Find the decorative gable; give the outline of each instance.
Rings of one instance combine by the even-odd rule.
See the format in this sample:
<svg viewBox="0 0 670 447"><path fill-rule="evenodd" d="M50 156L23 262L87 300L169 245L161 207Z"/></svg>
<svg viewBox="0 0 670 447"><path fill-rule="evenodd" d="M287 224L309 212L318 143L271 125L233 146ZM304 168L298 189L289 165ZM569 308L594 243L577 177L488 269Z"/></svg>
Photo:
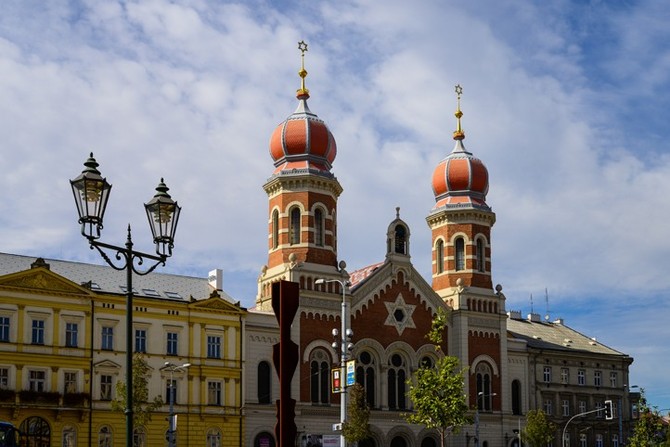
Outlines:
<svg viewBox="0 0 670 447"><path fill-rule="evenodd" d="M91 291L55 273L44 267L35 267L28 270L14 273L0 277L0 288L9 289L23 289L32 293L77 295L88 296L94 295Z"/></svg>

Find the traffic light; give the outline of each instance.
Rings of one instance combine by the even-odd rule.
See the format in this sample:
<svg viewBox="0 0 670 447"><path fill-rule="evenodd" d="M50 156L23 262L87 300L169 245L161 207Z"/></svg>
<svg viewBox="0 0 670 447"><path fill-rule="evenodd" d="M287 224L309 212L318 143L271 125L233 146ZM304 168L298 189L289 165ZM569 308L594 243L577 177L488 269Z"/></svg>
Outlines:
<svg viewBox="0 0 670 447"><path fill-rule="evenodd" d="M610 420L614 419L613 418L613 407L612 400L607 400L604 402L605 406L605 419Z"/></svg>

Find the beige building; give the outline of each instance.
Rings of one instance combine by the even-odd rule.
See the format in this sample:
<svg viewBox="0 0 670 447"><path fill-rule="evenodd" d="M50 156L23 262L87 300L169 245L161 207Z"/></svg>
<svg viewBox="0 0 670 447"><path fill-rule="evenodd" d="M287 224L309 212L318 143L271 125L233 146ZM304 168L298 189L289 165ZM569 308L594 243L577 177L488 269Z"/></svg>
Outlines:
<svg viewBox="0 0 670 447"><path fill-rule="evenodd" d="M70 447L95 445L108 447L125 445L125 415L111 409L111 401L117 398L116 383L125 380L126 322L125 274L107 267L54 260L45 260L0 253L0 419L10 421L27 434L29 445ZM206 445L211 447L242 444L242 360L245 311L220 290L220 284L210 285L207 279L155 273L134 280L134 351L142 353L149 367L148 386L149 401L160 396L164 403L154 414L150 423L135 428L136 445L164 445L167 433L170 395L174 395L174 412L177 416L177 440L180 445ZM175 370L165 364L180 366L189 363L189 367Z"/></svg>

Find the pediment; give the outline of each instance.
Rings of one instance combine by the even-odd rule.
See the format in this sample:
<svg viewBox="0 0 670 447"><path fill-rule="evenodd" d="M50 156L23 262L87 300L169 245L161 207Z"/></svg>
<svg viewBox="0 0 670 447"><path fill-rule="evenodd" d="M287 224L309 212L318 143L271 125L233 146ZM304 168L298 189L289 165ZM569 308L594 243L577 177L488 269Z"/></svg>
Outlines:
<svg viewBox="0 0 670 447"><path fill-rule="evenodd" d="M92 292L88 289L73 282L66 278L59 275L44 267L38 267L6 275L0 277L0 288L13 289L21 289L35 293L42 293L91 296Z"/></svg>
<svg viewBox="0 0 670 447"><path fill-rule="evenodd" d="M222 298L218 294L214 294L209 298L204 300L200 300L195 302L191 304L194 308L206 310L240 313L242 312L242 308Z"/></svg>
<svg viewBox="0 0 670 447"><path fill-rule="evenodd" d="M122 367L121 365L113 361L106 359L101 361L94 364L94 369L103 369L108 370L121 369Z"/></svg>

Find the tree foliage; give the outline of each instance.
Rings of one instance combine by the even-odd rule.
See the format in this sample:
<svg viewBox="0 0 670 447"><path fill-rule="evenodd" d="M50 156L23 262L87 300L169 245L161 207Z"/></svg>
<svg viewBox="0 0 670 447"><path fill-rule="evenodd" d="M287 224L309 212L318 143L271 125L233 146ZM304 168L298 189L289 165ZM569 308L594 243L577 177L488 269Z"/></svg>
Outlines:
<svg viewBox="0 0 670 447"><path fill-rule="evenodd" d="M532 447L544 447L552 442L555 436L557 426L548 419L545 413L541 410L530 410L527 415L526 422L526 426L522 433L522 438L524 442Z"/></svg>
<svg viewBox="0 0 670 447"><path fill-rule="evenodd" d="M408 395L412 401L414 408L414 412L404 415L406 420L411 423L424 425L428 428L437 430L440 435L441 447L445 446L446 435L451 431L457 433L463 425L471 423L468 413L469 409L464 391L464 372L467 368L461 369L457 358L452 356L441 356L434 365L425 365L418 369L414 376L414 380L408 380L409 391ZM436 351L440 351L440 346L447 323L448 314L440 308L434 319L431 330L427 336L435 345Z"/></svg>
<svg viewBox="0 0 670 447"><path fill-rule="evenodd" d="M133 423L134 427L146 426L151 419L152 413L158 408L163 405L163 401L160 395L154 397L153 401L149 401L148 383L150 374L150 369L143 355L139 353L135 353L132 362L132 369L133 391L132 395L133 405ZM119 381L116 386L116 398L111 402L113 411L125 412L127 402L126 383Z"/></svg>
<svg viewBox="0 0 670 447"><path fill-rule="evenodd" d="M349 402L347 408L347 419L343 425L343 435L347 442L354 443L362 440L370 436L369 421L370 413L370 409L367 403L364 389L362 385L357 383L348 388L349 398Z"/></svg>
<svg viewBox="0 0 670 447"><path fill-rule="evenodd" d="M629 440L629 447L636 447L665 446L670 446L668 438L670 435L669 431L663 422L663 418L659 411L649 407L644 396L644 389L640 391L639 411L639 417L634 428L633 435Z"/></svg>

